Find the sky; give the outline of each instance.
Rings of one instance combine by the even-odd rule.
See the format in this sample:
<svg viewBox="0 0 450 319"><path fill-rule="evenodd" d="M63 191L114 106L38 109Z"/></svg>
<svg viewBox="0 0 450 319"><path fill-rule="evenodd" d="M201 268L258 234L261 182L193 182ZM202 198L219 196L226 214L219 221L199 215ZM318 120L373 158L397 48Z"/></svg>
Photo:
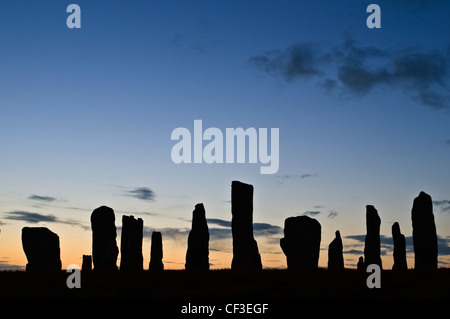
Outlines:
<svg viewBox="0 0 450 319"><path fill-rule="evenodd" d="M149 268L151 231L162 231L165 269L184 269L188 235L195 203L204 203L210 234L210 262L213 269L230 268L232 259L231 216L231 182L235 179L254 186L254 231L264 268L286 268L286 260L279 244L286 218L305 214L318 220L322 226L319 266L326 267L328 246L338 229L342 235L345 267L354 268L364 249L366 205L374 205L381 219L381 253L384 268L393 267L391 225L397 221L406 238L408 268L414 265L411 217L412 201L423 191L431 195L438 237L439 267L450 266L450 53L450 2L442 0L341 1L253 1L217 0L149 1L57 0L39 1L1 0L0 7L0 269L23 269L27 262L21 243L22 227L47 227L60 237L62 267L82 263L82 255L92 254L91 212L102 204L114 208L119 248L122 215L131 215L144 220L144 270ZM275 174L260 174L261 162L253 163L174 163L170 155L177 141L170 138L175 128L186 128L194 136L194 120L202 120L203 129L216 128L225 134L227 128L279 128L279 168ZM381 28L367 28L367 6L372 3L380 5ZM67 28L68 6L74 3L80 6L81 28Z"/></svg>

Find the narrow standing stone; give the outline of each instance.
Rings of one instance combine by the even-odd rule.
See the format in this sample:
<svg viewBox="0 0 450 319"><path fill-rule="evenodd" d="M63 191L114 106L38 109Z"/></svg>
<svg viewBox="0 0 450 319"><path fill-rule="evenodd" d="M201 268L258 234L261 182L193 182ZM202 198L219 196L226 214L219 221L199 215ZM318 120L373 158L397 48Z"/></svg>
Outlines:
<svg viewBox="0 0 450 319"><path fill-rule="evenodd" d="M91 255L83 255L82 264L82 271L91 271L92 269L92 259Z"/></svg>
<svg viewBox="0 0 450 319"><path fill-rule="evenodd" d="M120 270L143 270L143 257L142 252L143 230L143 220L140 218L136 219L132 216L127 216L123 215L122 220L121 245L121 255Z"/></svg>
<svg viewBox="0 0 450 319"><path fill-rule="evenodd" d="M164 268L163 261L162 263L163 254L162 237L161 232L153 231L152 236L151 249L149 266L149 270L163 270Z"/></svg>
<svg viewBox="0 0 450 319"><path fill-rule="evenodd" d="M392 234L394 246L393 255L394 262L392 270L406 270L407 268L406 253L406 242L405 237L400 231L400 227L398 222L395 222L392 226Z"/></svg>
<svg viewBox="0 0 450 319"><path fill-rule="evenodd" d="M253 187L254 186L237 181L233 181L231 194L232 218L233 255L231 268L234 269L244 268L251 269L262 269L262 265L257 243L253 236Z"/></svg>
<svg viewBox="0 0 450 319"><path fill-rule="evenodd" d="M344 267L343 250L343 246L341 236L339 231L337 230L335 234L335 239L330 243L328 251L328 269L343 269Z"/></svg>
<svg viewBox="0 0 450 319"><path fill-rule="evenodd" d="M93 211L91 215L91 222L93 241L93 252L92 254L93 258L94 270L117 270L117 263L118 249L116 239L117 234L116 231L114 210L106 206L101 206Z"/></svg>
<svg viewBox="0 0 450 319"><path fill-rule="evenodd" d="M186 260L185 269L200 269L209 270L209 232L204 207L202 203L195 205L195 209L193 212L192 223L192 227L188 237L188 246L186 256Z"/></svg>
<svg viewBox="0 0 450 319"><path fill-rule="evenodd" d="M371 205L366 205L366 224L367 232L365 240L364 257L365 265L366 267L371 264L377 264L382 268L381 254L380 237L380 230L381 220L375 207Z"/></svg>
<svg viewBox="0 0 450 319"><path fill-rule="evenodd" d="M420 192L419 196L414 199L411 217L412 215L413 240L415 259L415 268L437 268L438 256L437 235L433 212L433 205L431 196L423 192Z"/></svg>

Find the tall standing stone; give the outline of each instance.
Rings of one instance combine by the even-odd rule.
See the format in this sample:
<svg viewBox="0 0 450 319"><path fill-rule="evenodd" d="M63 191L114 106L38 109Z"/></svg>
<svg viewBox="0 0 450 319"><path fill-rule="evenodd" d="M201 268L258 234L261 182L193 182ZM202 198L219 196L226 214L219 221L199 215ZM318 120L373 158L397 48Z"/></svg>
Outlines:
<svg viewBox="0 0 450 319"><path fill-rule="evenodd" d="M419 196L414 199L412 211L413 242L415 257L415 268L437 268L438 254L437 235L433 212L432 200L431 196L423 192L420 192Z"/></svg>
<svg viewBox="0 0 450 319"><path fill-rule="evenodd" d="M365 240L364 259L366 267L371 264L377 264L382 268L381 254L380 235L380 230L381 220L375 207L371 205L366 205L366 226L367 232Z"/></svg>
<svg viewBox="0 0 450 319"><path fill-rule="evenodd" d="M26 271L43 270L57 271L61 270L60 249L59 240L59 236L48 229L44 227L24 227L22 230L22 241L23 249L27 259Z"/></svg>
<svg viewBox="0 0 450 319"><path fill-rule="evenodd" d="M343 269L344 267L343 250L343 246L341 236L339 231L337 230L335 233L335 237L331 243L330 243L328 251L328 269Z"/></svg>
<svg viewBox="0 0 450 319"><path fill-rule="evenodd" d="M232 223L233 251L233 256L231 268L234 269L244 268L251 269L262 269L261 259L256 241L253 236L253 187L254 186L237 181L233 181L231 193Z"/></svg>
<svg viewBox="0 0 450 319"><path fill-rule="evenodd" d="M163 270L164 268L163 261L162 263L163 254L162 237L161 232L153 231L152 234L151 250L150 255L149 270Z"/></svg>
<svg viewBox="0 0 450 319"><path fill-rule="evenodd" d="M209 270L209 231L206 219L205 211L204 207L202 203L195 205L195 209L193 212L192 223L192 227L188 237L188 246L186 256L186 260L185 269L200 269Z"/></svg>
<svg viewBox="0 0 450 319"><path fill-rule="evenodd" d="M392 270L406 270L407 268L406 253L406 242L405 237L400 231L400 227L398 222L395 222L392 226L392 234L394 247L393 254L394 263L393 266Z"/></svg>
<svg viewBox="0 0 450 319"><path fill-rule="evenodd" d="M136 219L132 216L123 215L122 220L121 245L121 253L120 270L143 270L143 256L142 252L143 230L143 220L140 218Z"/></svg>
<svg viewBox="0 0 450 319"><path fill-rule="evenodd" d="M117 265L118 247L116 241L116 231L114 210L106 206L101 206L93 211L91 215L91 223L93 239L93 252L92 254L93 258L94 270L117 270Z"/></svg>
<svg viewBox="0 0 450 319"><path fill-rule="evenodd" d="M321 225L316 219L306 216L298 216L294 217L290 217L285 220L284 231L284 237L280 241L280 245L287 259L287 264L288 268L317 268L320 252L321 230Z"/></svg>
<svg viewBox="0 0 450 319"><path fill-rule="evenodd" d="M82 271L91 271L92 269L92 259L91 255L83 255L82 262Z"/></svg>

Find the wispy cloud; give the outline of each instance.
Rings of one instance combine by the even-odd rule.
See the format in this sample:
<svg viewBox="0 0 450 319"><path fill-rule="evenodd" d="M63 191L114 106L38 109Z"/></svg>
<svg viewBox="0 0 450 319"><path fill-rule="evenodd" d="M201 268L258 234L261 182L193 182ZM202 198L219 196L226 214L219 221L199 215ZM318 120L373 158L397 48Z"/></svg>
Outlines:
<svg viewBox="0 0 450 319"><path fill-rule="evenodd" d="M154 201L155 199L155 192L150 189L146 187L140 187L125 192L125 193L126 196L130 196L141 200L148 201Z"/></svg>
<svg viewBox="0 0 450 319"><path fill-rule="evenodd" d="M22 221L33 224L41 222L48 222L53 223L58 221L58 219L53 215L45 215L37 213L30 212L24 211L10 211L12 212L8 212L4 218L10 220Z"/></svg>
<svg viewBox="0 0 450 319"><path fill-rule="evenodd" d="M304 212L300 215L311 216L315 216L321 214L321 212L319 211L306 211Z"/></svg>
<svg viewBox="0 0 450 319"><path fill-rule="evenodd" d="M220 219L211 218L207 220L209 229L210 241L210 250L215 251L231 252L232 247L231 243L232 239L231 221ZM144 238L151 238L152 232L157 231L161 232L163 240L173 240L182 243L187 243L188 236L191 228L176 228L168 227L159 229L150 227L144 226ZM269 242L273 239L274 243L278 243L279 239L283 232L283 229L279 226L266 223L253 223L253 234L255 237L264 238ZM221 227L210 227L215 225Z"/></svg>
<svg viewBox="0 0 450 319"><path fill-rule="evenodd" d="M215 225L219 225L219 226L231 228L231 221L229 221L221 219L216 219L208 218L207 221L208 225L214 224Z"/></svg>
<svg viewBox="0 0 450 319"><path fill-rule="evenodd" d="M20 270L24 270L25 268L25 266L21 266L12 264L9 263L9 258L7 257L3 257L0 261L0 270L3 271L9 271Z"/></svg>
<svg viewBox="0 0 450 319"><path fill-rule="evenodd" d="M339 46L320 49L318 45L307 42L294 44L283 50L276 50L253 56L248 59L249 64L272 76L281 76L285 81L292 82L297 79L304 80L314 80L329 93L338 92L340 96L344 95L361 97L367 95L377 88L386 88L400 90L423 105L437 109L450 108L449 79L449 70L450 58L448 54L435 50L426 50L415 47L404 48L396 51L383 50L372 46L363 46L351 39L346 39Z"/></svg>
<svg viewBox="0 0 450 319"><path fill-rule="evenodd" d="M304 174L292 174L276 175L272 177L276 180L276 181L278 185L282 185L283 184L287 181L292 180L301 180L318 176L318 174L316 173L306 173Z"/></svg>
<svg viewBox="0 0 450 319"><path fill-rule="evenodd" d="M28 197L28 199L36 201L47 202L52 202L58 200L54 197L48 196L32 195Z"/></svg>
<svg viewBox="0 0 450 319"><path fill-rule="evenodd" d="M444 237L437 235L438 243L438 256L446 256L450 255L450 236ZM354 240L358 242L357 244L343 244L347 248L356 249L363 248L365 240L366 235L349 235L344 237L344 239L350 239ZM391 236L380 235L380 242L382 250L382 254L386 255L385 254L393 250L393 240ZM411 254L414 252L413 243L413 236L405 236L406 248L406 252ZM363 250L364 249L358 249Z"/></svg>
<svg viewBox="0 0 450 319"><path fill-rule="evenodd" d="M274 50L266 52L260 55L256 55L249 58L248 63L253 66L271 75L276 76L280 75L287 80L290 81L300 77L308 78L322 73L319 68L318 54L317 49L315 44L311 42L305 43L296 43L283 50Z"/></svg>
<svg viewBox="0 0 450 319"><path fill-rule="evenodd" d="M338 214L338 212L334 211L330 211L327 217L328 218L332 219L336 217Z"/></svg>
<svg viewBox="0 0 450 319"><path fill-rule="evenodd" d="M74 226L80 227L85 230L91 229L89 227L82 223L78 221L70 219L61 219L51 214L47 215L32 212L24 211L12 211L6 213L4 219L12 220L17 221L22 221L26 223L33 224L42 223L40 222L47 223L55 223L66 224Z"/></svg>
<svg viewBox="0 0 450 319"><path fill-rule="evenodd" d="M434 201L433 202L434 206L437 208L442 212L450 212L450 200L436 200Z"/></svg>

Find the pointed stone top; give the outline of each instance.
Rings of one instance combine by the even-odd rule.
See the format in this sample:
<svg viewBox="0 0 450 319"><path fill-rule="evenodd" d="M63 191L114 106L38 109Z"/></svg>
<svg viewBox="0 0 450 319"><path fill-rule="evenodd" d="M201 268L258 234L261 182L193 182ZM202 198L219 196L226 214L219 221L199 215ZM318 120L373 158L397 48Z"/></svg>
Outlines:
<svg viewBox="0 0 450 319"><path fill-rule="evenodd" d="M419 195L419 197L427 197L431 198L431 196L423 191L421 191Z"/></svg>
<svg viewBox="0 0 450 319"><path fill-rule="evenodd" d="M392 234L398 234L402 233L400 231L400 227L398 222L395 222L392 226Z"/></svg>

